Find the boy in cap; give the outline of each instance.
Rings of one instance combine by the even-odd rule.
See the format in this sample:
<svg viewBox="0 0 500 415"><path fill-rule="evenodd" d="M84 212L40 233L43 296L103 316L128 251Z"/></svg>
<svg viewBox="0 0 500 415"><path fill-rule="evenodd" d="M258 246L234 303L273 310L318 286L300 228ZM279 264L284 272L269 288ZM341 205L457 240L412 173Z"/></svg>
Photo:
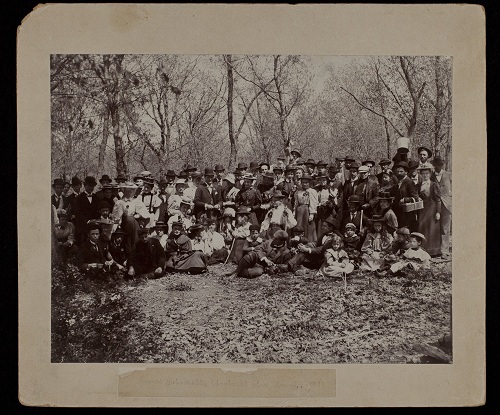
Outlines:
<svg viewBox="0 0 500 415"><path fill-rule="evenodd" d="M139 237L131 253L131 255L127 265L128 269L125 279L132 279L133 277L158 278L163 275L165 266L165 252L157 238L148 238L149 229L143 228L138 231Z"/></svg>
<svg viewBox="0 0 500 415"><path fill-rule="evenodd" d="M359 262L360 256L360 251L361 239L357 233L357 229L354 224L349 222L345 226L345 230L343 238L344 248L350 260L357 262Z"/></svg>
<svg viewBox="0 0 500 415"><path fill-rule="evenodd" d="M417 271L421 270L425 271L430 269L430 260L431 258L429 254L420 247L425 238L423 234L416 232L412 232L408 238L409 248L404 253L401 260L391 265L390 269L387 273L391 274L395 274L406 268Z"/></svg>

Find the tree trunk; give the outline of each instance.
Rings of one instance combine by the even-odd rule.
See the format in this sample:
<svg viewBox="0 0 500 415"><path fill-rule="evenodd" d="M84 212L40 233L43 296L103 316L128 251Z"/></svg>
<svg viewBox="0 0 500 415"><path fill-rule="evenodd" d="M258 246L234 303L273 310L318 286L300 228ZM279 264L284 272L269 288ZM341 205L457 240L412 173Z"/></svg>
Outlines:
<svg viewBox="0 0 500 415"><path fill-rule="evenodd" d="M435 105L434 130L434 154L437 154L440 146L441 128L444 116L443 112L444 106L444 86L442 80L441 62L439 56L436 56L434 61L435 69L436 98Z"/></svg>
<svg viewBox="0 0 500 415"><path fill-rule="evenodd" d="M104 166L106 150L108 140L109 132L109 112L107 108L105 110L103 122L103 130L101 143L99 148L98 163L98 175L102 175L104 172Z"/></svg>
<svg viewBox="0 0 500 415"><path fill-rule="evenodd" d="M286 161L288 164L290 153L290 140L286 130L286 118L287 118L285 105L283 99L282 92L278 80L278 71L279 55L274 57L274 81L276 89L278 93L278 97L279 111L278 113L280 122L280 130L284 148Z"/></svg>
<svg viewBox="0 0 500 415"><path fill-rule="evenodd" d="M125 154L123 144L123 139L121 130L119 110L117 105L114 103L110 105L109 110L113 131L113 136L115 148L116 164L117 173L123 172L126 176L128 174L127 167L125 160Z"/></svg>
<svg viewBox="0 0 500 415"><path fill-rule="evenodd" d="M237 148L234 134L233 115L233 96L234 78L232 66L232 55L226 55L225 57L227 70L228 90L227 100L228 122L228 126L230 145L230 158L229 162L228 171L232 171L233 166L236 164L237 154Z"/></svg>

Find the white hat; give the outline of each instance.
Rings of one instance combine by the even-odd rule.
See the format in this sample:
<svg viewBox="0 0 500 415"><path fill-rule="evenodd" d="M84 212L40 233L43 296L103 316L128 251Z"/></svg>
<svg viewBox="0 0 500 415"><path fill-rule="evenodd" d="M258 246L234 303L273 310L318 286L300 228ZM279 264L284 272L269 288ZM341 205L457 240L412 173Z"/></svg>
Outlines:
<svg viewBox="0 0 500 415"><path fill-rule="evenodd" d="M226 180L234 185L236 180L235 181L235 177L234 174L230 173L229 173L222 179L225 180Z"/></svg>
<svg viewBox="0 0 500 415"><path fill-rule="evenodd" d="M232 208L229 207L224 210L223 215L225 218L226 216L233 217L234 219L235 215L235 210Z"/></svg>
<svg viewBox="0 0 500 415"><path fill-rule="evenodd" d="M371 169L367 166L365 165L358 167L358 172L361 173L368 173L370 170Z"/></svg>
<svg viewBox="0 0 500 415"><path fill-rule="evenodd" d="M175 183L175 185L182 184L186 184L186 180L181 178L179 179L177 179Z"/></svg>
<svg viewBox="0 0 500 415"><path fill-rule="evenodd" d="M138 187L135 183L128 181L124 183L119 186L124 189L130 188L135 189L139 188Z"/></svg>

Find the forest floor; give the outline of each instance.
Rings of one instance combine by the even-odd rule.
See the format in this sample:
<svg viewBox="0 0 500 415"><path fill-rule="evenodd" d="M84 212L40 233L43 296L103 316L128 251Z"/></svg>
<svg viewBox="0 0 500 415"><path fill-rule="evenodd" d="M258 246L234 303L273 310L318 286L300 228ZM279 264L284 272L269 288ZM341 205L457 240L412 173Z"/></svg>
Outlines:
<svg viewBox="0 0 500 415"><path fill-rule="evenodd" d="M408 273L403 277L378 278L375 284L357 270L348 279L346 290L341 280L314 276L313 272L302 277L289 273L278 276L265 275L252 280L224 276L234 265L211 265L208 272L200 275L172 274L153 280L140 279L128 282L120 278L101 281L89 281L73 267L53 270L52 293L52 362L138 362L161 363L438 363L436 359L427 357L415 344L437 344L444 335L450 335L451 319L451 261L433 261L431 273Z"/></svg>

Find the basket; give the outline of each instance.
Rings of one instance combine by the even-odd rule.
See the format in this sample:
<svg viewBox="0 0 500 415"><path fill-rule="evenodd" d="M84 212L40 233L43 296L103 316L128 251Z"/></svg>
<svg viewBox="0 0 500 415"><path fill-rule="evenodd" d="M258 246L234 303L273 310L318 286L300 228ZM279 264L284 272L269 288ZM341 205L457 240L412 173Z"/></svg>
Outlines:
<svg viewBox="0 0 500 415"><path fill-rule="evenodd" d="M419 199L412 198L413 201L408 203L403 203L401 204L403 212L410 212L418 210L423 209L423 200Z"/></svg>

